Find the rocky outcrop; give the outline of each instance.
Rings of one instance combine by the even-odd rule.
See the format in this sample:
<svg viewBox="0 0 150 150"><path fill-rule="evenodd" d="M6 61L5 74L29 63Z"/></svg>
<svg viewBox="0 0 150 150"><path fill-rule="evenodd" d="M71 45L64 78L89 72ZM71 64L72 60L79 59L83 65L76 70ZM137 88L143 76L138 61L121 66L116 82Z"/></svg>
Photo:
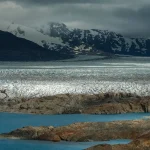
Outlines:
<svg viewBox="0 0 150 150"><path fill-rule="evenodd" d="M135 139L130 143L125 145L126 144L122 145L121 144L119 145L99 145L86 149L89 150L104 150L102 149L107 150L149 150L150 148L150 131L147 132L141 135Z"/></svg>
<svg viewBox="0 0 150 150"><path fill-rule="evenodd" d="M112 146L108 144L104 144L100 145L97 145L93 147L88 148L87 150L112 150Z"/></svg>
<svg viewBox="0 0 150 150"><path fill-rule="evenodd" d="M73 141L78 142L89 141L93 140L94 141L106 141L114 139L134 139L139 136L143 133L149 130L150 126L150 120L137 120L133 121L119 121L103 123L102 122L94 123L77 123L66 126L58 127L57 128L51 127L26 127L19 129L18 129L7 134L2 134L1 137L13 138L17 138L31 140L41 140L59 142L60 140L67 141Z"/></svg>
<svg viewBox="0 0 150 150"><path fill-rule="evenodd" d="M24 99L12 99L9 101L5 102L1 101L0 104L0 111L3 112L17 112L23 113L44 114L81 114L79 113L88 114L116 114L125 113L140 112L144 112L146 113L150 111L150 98L149 96L145 97L142 97L128 93L102 93L98 94L94 94L92 95L84 94L66 94L51 96L38 98Z"/></svg>

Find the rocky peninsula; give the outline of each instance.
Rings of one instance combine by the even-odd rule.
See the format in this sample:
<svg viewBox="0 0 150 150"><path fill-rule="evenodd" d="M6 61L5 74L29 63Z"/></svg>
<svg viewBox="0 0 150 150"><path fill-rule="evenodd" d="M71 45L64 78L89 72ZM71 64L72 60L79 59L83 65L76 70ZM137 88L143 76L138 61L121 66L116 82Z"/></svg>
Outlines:
<svg viewBox="0 0 150 150"><path fill-rule="evenodd" d="M125 144L116 145L112 145L104 144L95 146L87 149L88 150L149 150L150 148L150 131L146 132L140 136L139 136L130 143L125 145Z"/></svg>
<svg viewBox="0 0 150 150"><path fill-rule="evenodd" d="M0 135L1 138L19 139L32 140L37 140L52 141L56 142L63 141L72 141L76 142L95 141L105 141L117 139L135 139L140 136L144 133L150 130L150 119L144 119L142 120L123 121L105 122L87 123L89 122L81 123L77 123L66 126L58 127L46 126L45 128L44 126L40 127L34 127L30 126L15 130L9 133L5 133Z"/></svg>
<svg viewBox="0 0 150 150"><path fill-rule="evenodd" d="M150 111L150 96L139 96L134 94L128 93L101 93L97 94L63 94L51 96L42 97L30 98L16 98L5 100L0 100L0 112L10 112L21 113L40 114L112 114L129 113L140 112L144 112L146 113Z"/></svg>

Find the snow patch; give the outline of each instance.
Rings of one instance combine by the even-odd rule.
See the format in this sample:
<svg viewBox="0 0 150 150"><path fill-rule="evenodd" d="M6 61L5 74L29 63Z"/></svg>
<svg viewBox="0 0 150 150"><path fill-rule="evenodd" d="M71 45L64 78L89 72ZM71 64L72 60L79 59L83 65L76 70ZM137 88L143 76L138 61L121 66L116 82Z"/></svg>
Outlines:
<svg viewBox="0 0 150 150"><path fill-rule="evenodd" d="M6 23L0 23L0 30L12 33L14 35L20 38L24 38L25 39L33 42L43 47L44 47L43 40L44 42L49 48L54 47L53 43L54 44L58 44L64 46L64 45L61 39L59 38L50 37L39 32L32 28L17 24L11 23L12 24Z"/></svg>

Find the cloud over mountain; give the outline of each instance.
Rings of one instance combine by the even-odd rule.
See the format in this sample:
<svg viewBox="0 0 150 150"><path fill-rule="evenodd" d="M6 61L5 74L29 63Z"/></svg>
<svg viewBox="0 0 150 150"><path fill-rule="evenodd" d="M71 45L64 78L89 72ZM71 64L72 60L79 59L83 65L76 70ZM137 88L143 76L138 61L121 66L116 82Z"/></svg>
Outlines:
<svg viewBox="0 0 150 150"><path fill-rule="evenodd" d="M23 1L19 0L0 0L0 19L7 21L13 21L17 23L29 26L39 26L46 23L51 21L54 22L63 22L71 27L82 28L96 28L118 32L131 37L150 37L150 32L149 28L150 22L149 18L150 12L150 1L148 0L90 0L27 0Z"/></svg>

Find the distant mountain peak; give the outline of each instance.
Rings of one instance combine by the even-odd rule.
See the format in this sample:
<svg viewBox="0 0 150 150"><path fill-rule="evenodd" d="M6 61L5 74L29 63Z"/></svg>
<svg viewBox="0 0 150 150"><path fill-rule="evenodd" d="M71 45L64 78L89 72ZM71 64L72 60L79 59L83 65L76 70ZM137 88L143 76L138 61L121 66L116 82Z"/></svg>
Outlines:
<svg viewBox="0 0 150 150"><path fill-rule="evenodd" d="M65 54L69 56L72 51L72 50L68 45L63 43L62 39L58 37L56 37L45 35L42 33L33 28L13 23L3 22L1 22L0 25L0 30L6 32L10 33L16 36L16 37L25 39L39 45L40 46L49 50L60 52L62 53L60 54ZM9 43L11 41L8 41L8 45Z"/></svg>
<svg viewBox="0 0 150 150"><path fill-rule="evenodd" d="M150 56L150 39L138 38L129 38L125 37L122 35L112 31L96 29L77 29L79 28L72 29L68 28L64 23L50 22L40 27L34 28L24 26L13 23L2 23L1 21L0 26L0 30L5 31L11 33L17 37L22 38L23 38L39 45L47 49L71 55L75 54L78 55L111 55L118 54L125 55L146 56Z"/></svg>
<svg viewBox="0 0 150 150"><path fill-rule="evenodd" d="M64 23L52 22L48 22L48 26L49 25L54 28L67 28L67 27Z"/></svg>
<svg viewBox="0 0 150 150"><path fill-rule="evenodd" d="M68 44L70 47L74 49L75 54L100 54L100 52L115 54L132 55L139 55L141 56L146 55L150 55L150 41L149 39L137 38L128 38L118 33L112 31L96 29L81 29L75 28L70 30L64 23L59 23L51 22L47 24L42 28L38 31L42 31L42 33L49 36L50 37L58 37L62 40L64 44Z"/></svg>
<svg viewBox="0 0 150 150"><path fill-rule="evenodd" d="M48 24L43 25L39 28L36 28L37 30L46 35L48 35L52 37L59 37L63 34L64 35L66 35L70 33L70 31L64 23L50 22L46 23Z"/></svg>

